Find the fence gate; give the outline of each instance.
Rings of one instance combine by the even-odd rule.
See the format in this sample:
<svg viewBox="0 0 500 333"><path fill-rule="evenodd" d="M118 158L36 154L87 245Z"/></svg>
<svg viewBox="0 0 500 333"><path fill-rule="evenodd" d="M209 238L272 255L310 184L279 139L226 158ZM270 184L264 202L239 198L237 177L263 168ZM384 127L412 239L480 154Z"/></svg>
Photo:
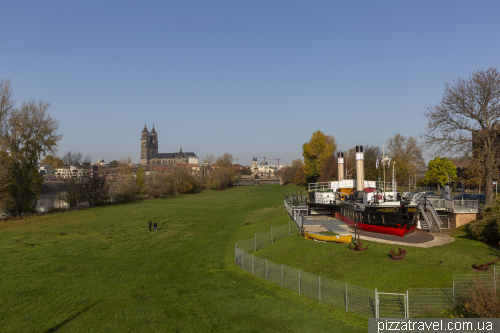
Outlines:
<svg viewBox="0 0 500 333"><path fill-rule="evenodd" d="M408 318L407 307L407 294L391 293L380 293L375 290L376 306L376 318Z"/></svg>

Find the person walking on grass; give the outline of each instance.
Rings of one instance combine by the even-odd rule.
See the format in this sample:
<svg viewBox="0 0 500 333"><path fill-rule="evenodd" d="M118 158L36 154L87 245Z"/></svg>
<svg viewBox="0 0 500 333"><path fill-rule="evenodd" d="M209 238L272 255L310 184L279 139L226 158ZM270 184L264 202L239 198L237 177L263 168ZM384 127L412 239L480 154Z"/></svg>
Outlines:
<svg viewBox="0 0 500 333"><path fill-rule="evenodd" d="M157 231L157 222L155 221L153 225L154 226L154 230Z"/></svg>
<svg viewBox="0 0 500 333"><path fill-rule="evenodd" d="M152 223L150 219L148 226L149 224L149 231L151 231Z"/></svg>

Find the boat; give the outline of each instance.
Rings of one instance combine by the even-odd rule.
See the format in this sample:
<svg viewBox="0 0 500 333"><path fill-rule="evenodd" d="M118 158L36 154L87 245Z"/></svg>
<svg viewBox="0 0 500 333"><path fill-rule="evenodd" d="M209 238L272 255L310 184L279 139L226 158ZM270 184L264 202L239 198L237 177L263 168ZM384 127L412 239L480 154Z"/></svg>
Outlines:
<svg viewBox="0 0 500 333"><path fill-rule="evenodd" d="M306 239L312 240L316 240L329 242L344 243L348 244L351 243L352 237L352 235L345 236L333 235L327 235L308 232L304 233Z"/></svg>
<svg viewBox="0 0 500 333"><path fill-rule="evenodd" d="M368 181L364 180L364 165L363 146L356 146L356 179L345 179L343 153L338 153L338 181L309 184L308 209L330 209L333 216L355 229L398 236L403 237L416 229L418 221L418 205L401 197L401 194L397 192L394 176L391 183L385 183L385 167L390 160L383 154L382 159L382 166L384 170L384 182Z"/></svg>

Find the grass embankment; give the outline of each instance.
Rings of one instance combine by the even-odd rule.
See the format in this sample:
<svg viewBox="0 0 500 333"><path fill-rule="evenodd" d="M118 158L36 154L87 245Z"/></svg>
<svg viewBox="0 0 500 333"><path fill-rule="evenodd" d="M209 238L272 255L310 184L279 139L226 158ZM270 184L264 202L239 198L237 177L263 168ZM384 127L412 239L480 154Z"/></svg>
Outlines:
<svg viewBox="0 0 500 333"><path fill-rule="evenodd" d="M0 332L150 332L173 331L185 332L282 331L324 331L347 332L366 331L367 319L316 302L252 276L234 265L234 243L240 239L251 238L255 232L268 231L270 226L289 223L287 217L277 213L283 203L283 193L299 190L293 187L262 186L258 187L241 187L228 190L122 204L14 221L0 222ZM300 238L292 237L275 243L278 256L292 242L307 246ZM150 219L159 222L159 232L150 232L146 224ZM295 261L286 263L294 267ZM315 267L307 267L312 273Z"/></svg>

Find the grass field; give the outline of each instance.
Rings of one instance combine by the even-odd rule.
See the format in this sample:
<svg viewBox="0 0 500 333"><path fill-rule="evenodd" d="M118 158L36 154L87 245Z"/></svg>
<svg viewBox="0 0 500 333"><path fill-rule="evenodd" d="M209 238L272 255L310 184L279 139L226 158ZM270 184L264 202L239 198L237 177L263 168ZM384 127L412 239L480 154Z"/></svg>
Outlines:
<svg viewBox="0 0 500 333"><path fill-rule="evenodd" d="M500 252L487 246L483 243L476 240L461 230L451 230L451 235L456 239L452 243L427 249L408 246L403 246L363 241L363 247L370 246L366 252L357 252L349 250L345 244L316 242L300 237L288 237L255 252L256 256L268 259L277 263L284 263L289 266L330 278L371 289L377 288L379 292L398 292L405 293L408 288L430 288L441 287L452 288L452 274L470 274L474 273L470 267L475 263L479 264L500 258ZM400 246L407 251L406 260L395 262L387 259L391 248L397 252Z"/></svg>
<svg viewBox="0 0 500 333"><path fill-rule="evenodd" d="M0 222L0 332L235 332L290 332L366 332L367 319L305 298L248 274L234 264L234 245L237 240L249 238L256 232L269 230L270 226L289 223L287 216L278 214L283 202L283 193L298 190L293 187L270 186L246 187L116 205L14 221ZM279 255L290 241L295 242L297 238L292 237L276 243ZM159 222L159 232L150 232L146 223L151 219Z"/></svg>

